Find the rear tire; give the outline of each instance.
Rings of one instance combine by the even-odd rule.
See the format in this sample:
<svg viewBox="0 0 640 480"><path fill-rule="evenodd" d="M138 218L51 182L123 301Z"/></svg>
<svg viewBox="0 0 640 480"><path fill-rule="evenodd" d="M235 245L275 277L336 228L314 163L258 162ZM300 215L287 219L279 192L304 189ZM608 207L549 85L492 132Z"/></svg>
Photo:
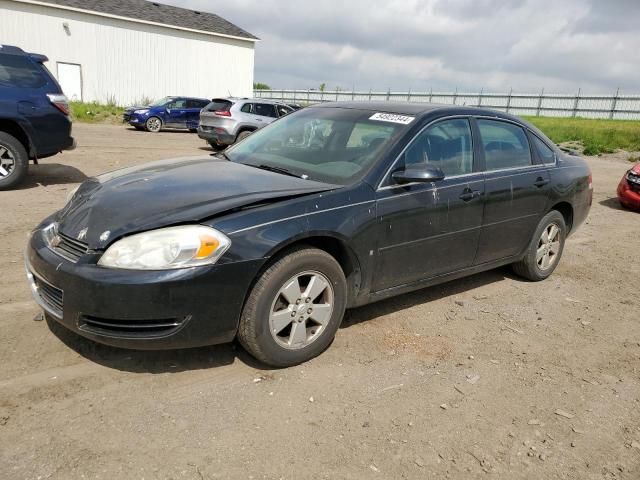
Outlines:
<svg viewBox="0 0 640 480"><path fill-rule="evenodd" d="M189 132L192 133L196 133L199 131L196 129L189 129Z"/></svg>
<svg viewBox="0 0 640 480"><path fill-rule="evenodd" d="M157 133L161 131L162 127L162 121L159 117L153 116L151 117L150 117L146 120L145 125L146 130L153 133Z"/></svg>
<svg viewBox="0 0 640 480"><path fill-rule="evenodd" d="M10 189L22 182L26 176L28 171L28 155L26 149L18 139L4 132L0 132L0 190L5 190Z"/></svg>
<svg viewBox="0 0 640 480"><path fill-rule="evenodd" d="M274 262L261 276L251 291L242 312L238 333L238 338L243 347L259 361L274 367L288 367L310 360L324 351L331 343L342 320L346 306L347 294L346 280L341 267L333 257L324 251L309 247L304 247L292 251Z"/></svg>
<svg viewBox="0 0 640 480"><path fill-rule="evenodd" d="M522 260L512 265L514 272L518 275L532 281L539 281L544 280L550 276L554 271L559 263L563 252L567 231L564 218L560 212L553 210L543 217L535 231L532 239Z"/></svg>
<svg viewBox="0 0 640 480"><path fill-rule="evenodd" d="M215 151L220 151L224 150L227 146L225 145L221 145L214 142L208 142L211 148Z"/></svg>
<svg viewBox="0 0 640 480"><path fill-rule="evenodd" d="M243 131L239 133L236 138L236 143L241 141L243 140L252 134L254 132L248 131Z"/></svg>

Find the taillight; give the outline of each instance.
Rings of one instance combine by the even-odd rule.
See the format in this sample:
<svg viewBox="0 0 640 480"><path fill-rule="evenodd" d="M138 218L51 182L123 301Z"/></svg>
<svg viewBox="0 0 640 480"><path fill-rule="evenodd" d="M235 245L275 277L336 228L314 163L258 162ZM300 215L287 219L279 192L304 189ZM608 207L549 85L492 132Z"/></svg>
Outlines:
<svg viewBox="0 0 640 480"><path fill-rule="evenodd" d="M70 114L70 110L67 97L63 94L47 94L48 98L53 105L64 114L68 116Z"/></svg>
<svg viewBox="0 0 640 480"><path fill-rule="evenodd" d="M214 114L220 116L226 117L230 117L232 116L230 111L228 110L221 110L219 111L215 111Z"/></svg>
<svg viewBox="0 0 640 480"><path fill-rule="evenodd" d="M589 190L593 190L593 185L592 174L590 171L588 179L588 186Z"/></svg>

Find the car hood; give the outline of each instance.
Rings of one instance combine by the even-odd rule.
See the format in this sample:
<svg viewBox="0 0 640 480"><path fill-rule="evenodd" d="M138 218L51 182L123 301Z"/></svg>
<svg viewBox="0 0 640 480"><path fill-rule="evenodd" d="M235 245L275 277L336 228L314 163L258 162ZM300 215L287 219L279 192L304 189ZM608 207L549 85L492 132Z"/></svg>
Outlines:
<svg viewBox="0 0 640 480"><path fill-rule="evenodd" d="M129 234L172 225L199 222L235 209L271 201L334 189L338 186L283 175L209 156L203 157L167 160L119 170L90 179L83 183L71 200L57 216L60 232L72 238L87 242L90 249L103 249L114 240Z"/></svg>

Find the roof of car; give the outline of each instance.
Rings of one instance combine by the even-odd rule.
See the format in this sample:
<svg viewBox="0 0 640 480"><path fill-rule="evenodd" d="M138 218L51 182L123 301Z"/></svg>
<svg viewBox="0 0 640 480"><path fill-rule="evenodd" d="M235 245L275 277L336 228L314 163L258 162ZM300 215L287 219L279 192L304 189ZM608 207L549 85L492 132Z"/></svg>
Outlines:
<svg viewBox="0 0 640 480"><path fill-rule="evenodd" d="M27 55L27 53L17 46L7 45L0 44L0 53L15 55Z"/></svg>
<svg viewBox="0 0 640 480"><path fill-rule="evenodd" d="M249 40L258 40L258 38L216 14L187 9L144 0L43 0L43 3L47 3L64 8L87 10L103 14L129 18L134 20L157 23L171 26L201 31L228 36L237 37Z"/></svg>
<svg viewBox="0 0 640 480"><path fill-rule="evenodd" d="M473 106L432 103L406 102L366 101L339 101L337 102L329 102L313 105L313 108L343 108L365 110L377 112L416 116L425 114L436 111L444 111L448 110L456 114L487 116L511 120L528 125L528 123L520 118L504 112Z"/></svg>
<svg viewBox="0 0 640 480"><path fill-rule="evenodd" d="M317 108L345 108L365 110L397 114L416 115L428 112L434 110L449 107L454 107L456 106L443 104L429 103L401 102L371 101L339 101L337 102L330 102L314 105Z"/></svg>

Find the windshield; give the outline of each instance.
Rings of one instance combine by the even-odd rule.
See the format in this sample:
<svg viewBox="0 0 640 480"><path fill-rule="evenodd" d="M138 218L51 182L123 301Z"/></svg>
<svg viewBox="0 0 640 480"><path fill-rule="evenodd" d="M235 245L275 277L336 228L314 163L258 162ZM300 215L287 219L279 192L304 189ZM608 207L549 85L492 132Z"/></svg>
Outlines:
<svg viewBox="0 0 640 480"><path fill-rule="evenodd" d="M149 105L152 107L154 107L163 106L172 100L173 100L174 97L165 97L161 99L154 102Z"/></svg>
<svg viewBox="0 0 640 480"><path fill-rule="evenodd" d="M254 133L243 141L225 152L230 161L258 167L283 170L306 179L335 184L346 185L359 181L376 162L386 147L406 129L407 125L376 119L382 117L371 111L337 108L308 108L291 114Z"/></svg>

